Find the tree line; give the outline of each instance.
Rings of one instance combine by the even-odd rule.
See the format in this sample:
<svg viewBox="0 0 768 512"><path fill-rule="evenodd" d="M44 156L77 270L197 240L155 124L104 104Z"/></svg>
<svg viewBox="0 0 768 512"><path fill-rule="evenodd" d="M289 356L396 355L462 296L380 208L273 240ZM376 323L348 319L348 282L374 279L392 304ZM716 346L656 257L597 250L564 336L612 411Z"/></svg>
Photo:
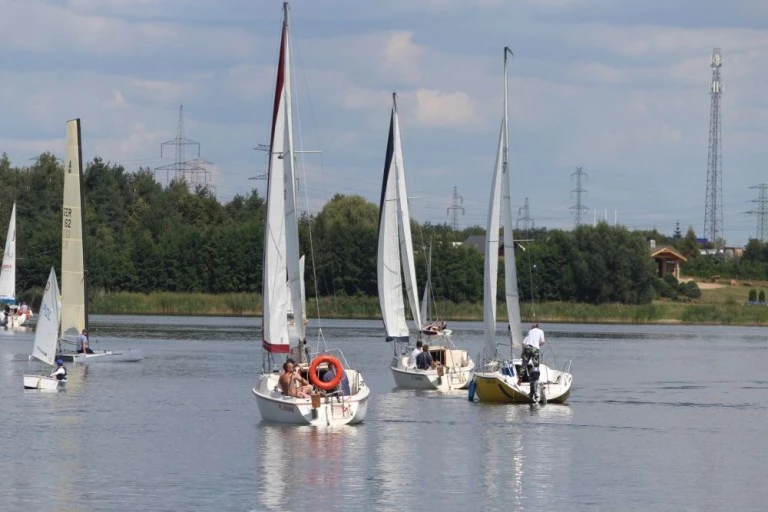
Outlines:
<svg viewBox="0 0 768 512"><path fill-rule="evenodd" d="M155 291L218 293L261 292L265 201L256 190L238 195L223 205L204 185L192 190L178 179L163 187L155 180L151 170L143 168L129 173L120 165L97 158L87 164L84 175L89 283L93 293L126 291L147 293ZM667 238L656 232L638 232L601 223L596 226L582 226L572 231L539 229L514 235L527 241L516 246L516 261L521 300L644 304L667 292L649 255L648 238L653 236L692 256L687 265L697 272L703 272L694 233ZM378 207L359 196L335 195L318 214L300 217L300 246L307 256L305 276L307 296L377 296L376 267ZM28 167L13 167L5 154L0 160L0 234L3 238L14 200L17 204L17 290L40 290L51 266L60 268L63 167L51 153L43 153ZM484 228L474 227L455 232L448 224L412 223L419 288L425 286L428 250L432 247L432 277L436 299L480 303L483 293L483 253L460 244L471 234L484 234ZM768 273L768 246L748 246L749 257L760 259L741 270ZM499 298L503 297L503 268L501 264Z"/></svg>

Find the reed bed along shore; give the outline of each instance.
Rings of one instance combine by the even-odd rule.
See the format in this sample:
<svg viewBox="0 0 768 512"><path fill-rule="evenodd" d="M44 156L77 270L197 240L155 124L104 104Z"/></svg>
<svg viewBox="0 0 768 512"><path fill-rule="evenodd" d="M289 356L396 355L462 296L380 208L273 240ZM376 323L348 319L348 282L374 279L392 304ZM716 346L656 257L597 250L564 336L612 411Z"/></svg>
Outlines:
<svg viewBox="0 0 768 512"><path fill-rule="evenodd" d="M523 322L594 323L623 323L634 324L679 323L731 325L768 325L768 306L746 305L746 290L742 288L722 290L704 290L701 298L691 302L657 301L645 305L607 304L596 305L558 302L520 304ZM158 292L147 294L121 292L117 293L98 292L91 297L90 311L97 314L162 315L261 316L262 302L260 295L243 293L215 294ZM335 296L316 299L310 298L307 302L307 318L381 319L378 297L358 296ZM482 319L482 304L438 302L436 308L440 317L447 320L478 321ZM499 321L506 321L506 309L501 303L497 309Z"/></svg>

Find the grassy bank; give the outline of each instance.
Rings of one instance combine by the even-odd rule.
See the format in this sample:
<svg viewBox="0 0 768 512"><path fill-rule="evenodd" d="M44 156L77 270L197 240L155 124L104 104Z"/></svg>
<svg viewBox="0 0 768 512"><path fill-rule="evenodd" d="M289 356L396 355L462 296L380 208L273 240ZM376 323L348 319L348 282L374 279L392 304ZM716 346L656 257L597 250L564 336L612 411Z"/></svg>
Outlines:
<svg viewBox="0 0 768 512"><path fill-rule="evenodd" d="M535 304L535 319L545 322L596 323L683 323L737 325L768 325L768 307L745 305L749 287L768 289L768 283L751 283L747 286L737 284L702 290L702 297L692 302L658 301L645 305L606 304L600 305L554 302ZM262 308L261 296L256 294L221 294L217 295L161 292L148 294L128 293L102 293L94 294L91 303L91 312L105 314L192 315L259 316ZM322 297L318 302L313 299L308 302L308 318L317 317L318 306L322 318L381 319L378 297ZM441 317L451 320L482 320L482 304L444 302L436 304ZM520 311L525 322L533 320L534 312L529 303L523 303ZM498 307L499 321L507 319L505 307Z"/></svg>

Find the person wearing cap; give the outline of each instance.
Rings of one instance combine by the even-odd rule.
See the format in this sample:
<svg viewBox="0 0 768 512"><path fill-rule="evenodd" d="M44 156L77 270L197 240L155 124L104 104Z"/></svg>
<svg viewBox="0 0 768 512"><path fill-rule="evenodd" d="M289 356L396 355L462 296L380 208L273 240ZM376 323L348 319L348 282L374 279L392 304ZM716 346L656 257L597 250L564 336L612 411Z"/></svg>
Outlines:
<svg viewBox="0 0 768 512"><path fill-rule="evenodd" d="M57 368L50 374L50 377L54 377L58 380L65 380L67 375L67 371L63 364L63 359L56 359Z"/></svg>
<svg viewBox="0 0 768 512"><path fill-rule="evenodd" d="M539 328L539 323L533 323L527 335L523 341L522 364L523 372L528 372L529 362L532 362L534 367L538 367L540 350L541 345L545 344L545 338L543 330Z"/></svg>
<svg viewBox="0 0 768 512"><path fill-rule="evenodd" d="M81 353L85 353L92 354L93 350L89 348L88 329L83 329L81 335L77 339L76 352Z"/></svg>

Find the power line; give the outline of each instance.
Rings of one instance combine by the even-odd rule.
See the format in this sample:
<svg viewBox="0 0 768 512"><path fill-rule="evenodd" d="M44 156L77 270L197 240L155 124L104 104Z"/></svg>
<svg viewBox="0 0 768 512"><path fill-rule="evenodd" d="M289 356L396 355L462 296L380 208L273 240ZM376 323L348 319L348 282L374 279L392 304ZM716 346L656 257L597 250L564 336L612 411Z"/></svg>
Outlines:
<svg viewBox="0 0 768 512"><path fill-rule="evenodd" d="M519 216L516 220L516 226L519 230L522 222L522 229L526 232L528 232L534 228L534 219L530 215L529 199L527 196L525 199L524 206L518 209L518 214Z"/></svg>

